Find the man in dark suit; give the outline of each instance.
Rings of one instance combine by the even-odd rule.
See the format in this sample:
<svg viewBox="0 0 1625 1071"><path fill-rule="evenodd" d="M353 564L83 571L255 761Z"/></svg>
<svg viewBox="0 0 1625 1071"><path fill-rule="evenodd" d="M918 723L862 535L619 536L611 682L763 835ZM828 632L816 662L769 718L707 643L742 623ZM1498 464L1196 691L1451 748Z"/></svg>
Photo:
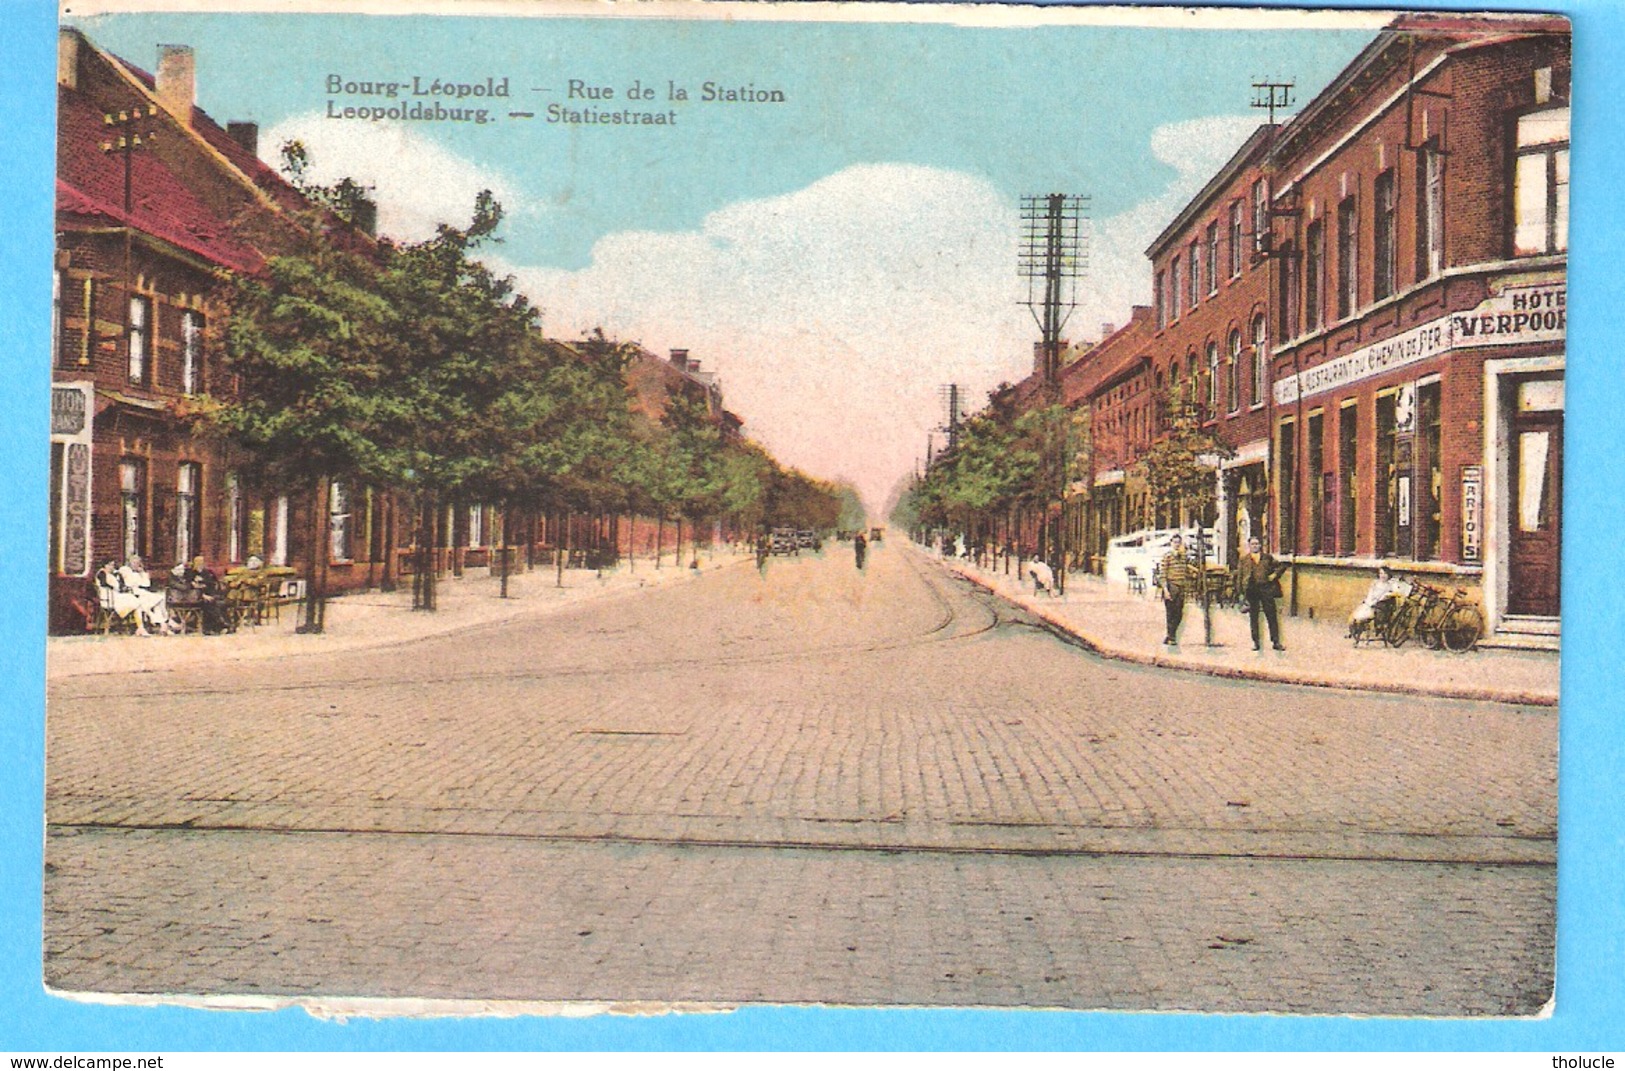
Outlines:
<svg viewBox="0 0 1625 1071"><path fill-rule="evenodd" d="M1248 610L1254 651L1260 650L1259 616L1261 609L1265 617L1272 646L1277 652L1286 650L1281 642L1277 600L1281 594L1279 579L1288 567L1262 551L1260 539L1253 537L1247 541L1247 549L1237 562L1237 588L1245 598Z"/></svg>

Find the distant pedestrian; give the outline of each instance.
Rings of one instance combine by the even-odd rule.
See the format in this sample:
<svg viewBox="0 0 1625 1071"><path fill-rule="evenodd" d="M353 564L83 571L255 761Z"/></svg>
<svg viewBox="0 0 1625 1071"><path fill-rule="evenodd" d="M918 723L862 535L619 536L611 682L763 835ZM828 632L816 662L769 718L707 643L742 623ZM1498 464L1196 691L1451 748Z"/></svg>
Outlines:
<svg viewBox="0 0 1625 1071"><path fill-rule="evenodd" d="M855 535L853 542L856 568L862 570L865 566L867 547L867 541L862 533L860 532Z"/></svg>
<svg viewBox="0 0 1625 1071"><path fill-rule="evenodd" d="M1034 594L1046 593L1054 597L1057 593L1053 571L1043 560L1035 559L1026 564L1025 571L1034 584Z"/></svg>
<svg viewBox="0 0 1625 1071"><path fill-rule="evenodd" d="M1273 649L1278 651L1286 650L1281 642L1277 600L1283 594L1279 579L1287 567L1262 550L1261 542L1256 536L1247 540L1247 549L1237 563L1236 583L1247 604L1253 648L1256 652L1261 649L1259 622L1260 610L1264 615Z"/></svg>
<svg viewBox="0 0 1625 1071"><path fill-rule="evenodd" d="M771 541L768 533L764 532L758 535L755 544L755 555L757 567L765 573L766 565L771 549Z"/></svg>
<svg viewBox="0 0 1625 1071"><path fill-rule="evenodd" d="M1199 576L1195 566L1186 555L1182 537L1176 533L1172 538L1169 552L1163 557L1159 571L1159 583L1165 609L1166 627L1165 645L1177 645L1186 596L1195 594Z"/></svg>

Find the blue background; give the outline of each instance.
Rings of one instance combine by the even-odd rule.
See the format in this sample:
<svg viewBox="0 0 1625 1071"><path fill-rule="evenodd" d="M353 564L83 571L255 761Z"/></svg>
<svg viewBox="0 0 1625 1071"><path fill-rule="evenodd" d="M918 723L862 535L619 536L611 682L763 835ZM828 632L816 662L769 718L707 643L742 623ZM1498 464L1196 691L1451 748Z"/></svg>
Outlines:
<svg viewBox="0 0 1625 1071"><path fill-rule="evenodd" d="M845 1011L762 1008L728 1014L627 1018L320 1022L297 1010L259 1014L87 1005L48 997L41 985L42 812L48 407L48 349L53 206L55 9L41 0L0 0L0 279L0 353L4 359L0 452L7 469L6 493L0 496L0 575L13 579L0 599L0 671L7 682L0 736L0 1051L275 1049L376 1050L787 1048L826 1049L1234 1049L1589 1050L1625 1048L1622 924L1621 823L1616 790L1622 765L1618 667L1625 609L1615 457L1625 445L1625 377L1612 348L1620 342L1620 195L1625 193L1625 155L1618 109L1625 96L1625 13L1611 0L1583 0L1564 9L1574 19L1574 163L1568 354L1564 659L1561 725L1557 1006L1546 1021L1492 1022L970 1011ZM1511 8L1491 1L1466 9Z"/></svg>

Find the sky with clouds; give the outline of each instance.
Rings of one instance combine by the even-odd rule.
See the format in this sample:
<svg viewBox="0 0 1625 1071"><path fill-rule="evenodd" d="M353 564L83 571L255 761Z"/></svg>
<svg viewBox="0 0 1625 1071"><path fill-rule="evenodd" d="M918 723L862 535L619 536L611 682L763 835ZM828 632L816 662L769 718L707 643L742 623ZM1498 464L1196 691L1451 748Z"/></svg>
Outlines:
<svg viewBox="0 0 1625 1071"><path fill-rule="evenodd" d="M1036 332L1016 270L1020 196L1057 191L1090 195L1090 265L1068 335L1087 339L1149 299L1145 247L1261 120L1248 106L1255 77L1295 79L1301 99L1314 95L1370 40L1380 17L1352 26L1218 26L1170 9L1160 25L978 25L627 18L511 18L130 14L78 20L96 43L150 70L160 41L195 47L199 104L217 120L258 121L262 156L273 162L286 139L304 140L318 180L348 176L374 188L381 231L406 241L428 236L437 222L466 219L478 190L493 189L508 211L503 240L488 256L543 308L547 333L572 338L596 326L658 352L682 346L722 379L727 403L780 459L825 477L851 479L876 509L925 452L928 433L942 418L938 386L961 382L972 398L1029 370ZM492 105L489 123L334 119L345 106L386 107ZM652 128L548 123L547 105L674 112L676 124ZM783 104L721 104L698 100L704 83L782 90ZM508 97L461 100L413 94L413 83L507 84ZM396 95L330 92L334 80L398 84ZM569 99L571 81L615 91L614 99ZM634 82L655 92L646 103L626 99ZM672 86L688 89L689 101L669 100Z"/></svg>

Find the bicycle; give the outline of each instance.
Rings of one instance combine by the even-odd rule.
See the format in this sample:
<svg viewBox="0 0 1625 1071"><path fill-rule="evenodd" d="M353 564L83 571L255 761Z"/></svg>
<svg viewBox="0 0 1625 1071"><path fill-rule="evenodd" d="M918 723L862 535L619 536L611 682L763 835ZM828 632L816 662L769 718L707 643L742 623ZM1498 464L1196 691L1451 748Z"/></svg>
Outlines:
<svg viewBox="0 0 1625 1071"><path fill-rule="evenodd" d="M1450 597L1444 598L1441 591L1431 614L1418 625L1418 633L1428 647L1435 650L1442 648L1455 653L1463 653L1474 648L1482 635L1484 622L1482 613L1476 605L1467 601L1467 589L1458 586Z"/></svg>
<svg viewBox="0 0 1625 1071"><path fill-rule="evenodd" d="M1474 648L1482 635L1484 619L1477 606L1467 601L1467 589L1459 587L1448 597L1442 588L1413 581L1410 592L1399 601L1380 632L1386 645L1397 649L1414 637L1432 650L1444 649L1461 654Z"/></svg>
<svg viewBox="0 0 1625 1071"><path fill-rule="evenodd" d="M1400 599L1382 629L1382 638L1387 645L1396 649L1419 635L1418 626L1426 619L1434 604L1442 595L1439 589L1419 582L1412 582L1409 592Z"/></svg>

